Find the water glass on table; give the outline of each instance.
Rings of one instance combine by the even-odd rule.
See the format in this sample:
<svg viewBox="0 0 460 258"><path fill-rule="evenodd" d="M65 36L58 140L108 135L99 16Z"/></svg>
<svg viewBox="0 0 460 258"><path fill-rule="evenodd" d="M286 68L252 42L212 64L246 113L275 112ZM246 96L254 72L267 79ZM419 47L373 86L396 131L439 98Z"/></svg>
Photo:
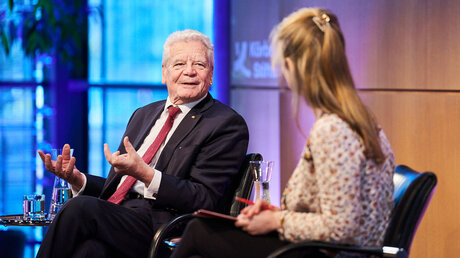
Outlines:
<svg viewBox="0 0 460 258"><path fill-rule="evenodd" d="M55 177L52 196L50 208L48 216L48 220L53 220L59 210L64 204L67 200L71 198L71 192L70 185L64 180L56 176ZM58 155L62 155L62 149L52 149L51 154L52 160L56 161L58 156ZM74 156L73 155L73 149L70 149L70 157Z"/></svg>
<svg viewBox="0 0 460 258"><path fill-rule="evenodd" d="M270 200L269 187L269 183L271 179L274 162L272 161L250 161L250 168L254 176L255 193L254 195L256 200L261 198L265 200L269 203L271 202ZM262 198L261 195L261 187L262 189Z"/></svg>
<svg viewBox="0 0 460 258"><path fill-rule="evenodd" d="M45 207L45 195L41 194L31 194L29 195L24 195L23 202L23 219L26 220L44 220L45 218L44 205Z"/></svg>

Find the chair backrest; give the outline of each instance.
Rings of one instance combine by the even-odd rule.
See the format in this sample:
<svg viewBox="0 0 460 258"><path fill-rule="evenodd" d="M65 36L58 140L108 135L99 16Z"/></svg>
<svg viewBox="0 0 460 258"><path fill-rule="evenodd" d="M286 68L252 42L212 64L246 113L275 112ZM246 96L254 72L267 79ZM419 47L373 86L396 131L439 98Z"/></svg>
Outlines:
<svg viewBox="0 0 460 258"><path fill-rule="evenodd" d="M249 199L252 191L254 179L254 175L250 169L250 161L261 161L263 158L261 154L257 153L251 153L247 154L241 166L240 171L237 178L233 181L236 182L235 186L232 188L234 189L232 197L233 198L230 202L230 207L229 205L228 209L224 212L232 216L237 216L239 213L246 205L240 202L236 201L235 197L241 197L247 199Z"/></svg>
<svg viewBox="0 0 460 258"><path fill-rule="evenodd" d="M409 253L411 244L417 228L434 193L437 182L436 174L429 172L420 173L404 165L400 165L395 168L394 181L395 187L394 191L395 205L390 222L385 235L384 246L389 246L402 248Z"/></svg>

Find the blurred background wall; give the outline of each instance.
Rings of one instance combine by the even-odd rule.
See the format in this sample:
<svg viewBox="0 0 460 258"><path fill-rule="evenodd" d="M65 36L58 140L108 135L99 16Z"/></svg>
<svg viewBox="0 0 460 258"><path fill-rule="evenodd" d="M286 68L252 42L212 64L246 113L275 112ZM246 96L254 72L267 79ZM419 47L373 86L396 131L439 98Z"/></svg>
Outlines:
<svg viewBox="0 0 460 258"><path fill-rule="evenodd" d="M283 188L296 165L314 119L310 110L302 105L299 118L300 130L296 125L292 116L291 95L284 82L271 72L269 60L270 51L268 37L273 26L285 16L301 7L324 7L337 14L345 35L347 52L352 72L361 96L374 113L388 137L394 149L397 164L406 164L420 171L430 170L436 173L439 181L436 192L416 235L410 257L455 257L460 250L460 222L457 218L460 211L460 180L456 173L460 168L460 87L458 83L460 76L460 2L453 0L371 0L342 1L338 0L271 0L135 1L89 0L80 2L88 7L87 24L81 40L86 42L86 54L75 57L83 63L83 74L69 70L59 58L59 53L26 57L20 43L13 45L9 56L0 50L0 214L22 213L21 201L24 194L49 191L52 178L44 169L36 156L36 149L48 150L69 141L76 149L77 165L81 170L104 176L109 170L102 153L102 143L107 142L112 150L117 147L130 115L136 108L167 96L166 88L160 81L162 43L172 31L189 28L196 29L210 36L216 48L215 84L211 90L212 96L230 105L245 117L250 131L250 144L248 152L261 152L266 160L276 161L271 187L272 200L277 206ZM28 247L24 257L32 257L45 231L41 228L26 228ZM7 0L0 2L0 18L8 12ZM29 1L16 1L16 8L27 8Z"/></svg>

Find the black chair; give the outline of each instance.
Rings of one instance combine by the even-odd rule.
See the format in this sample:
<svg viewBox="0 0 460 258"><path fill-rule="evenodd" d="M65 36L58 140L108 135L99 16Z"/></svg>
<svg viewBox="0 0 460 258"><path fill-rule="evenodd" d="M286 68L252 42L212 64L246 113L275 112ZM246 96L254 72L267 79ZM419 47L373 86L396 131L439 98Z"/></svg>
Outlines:
<svg viewBox="0 0 460 258"><path fill-rule="evenodd" d="M263 159L261 154L255 153L247 154L239 172L238 176L235 180L230 192L232 194L228 196L228 206L223 212L232 216L237 216L239 213L246 205L235 200L235 197L240 197L249 199L253 188L254 176L251 172L249 166L250 161L259 161ZM173 249L173 244L166 240L179 237L183 234L186 224L193 218L193 214L185 214L175 218L169 222L161 226L154 235L149 255L150 258L157 257L169 257Z"/></svg>
<svg viewBox="0 0 460 258"><path fill-rule="evenodd" d="M434 193L437 182L436 175L430 172L419 173L404 165L400 165L395 168L395 172L393 180L395 188L394 193L395 205L390 222L385 235L383 247L364 247L347 245L316 241L308 241L290 244L275 251L269 256L270 258L288 256L289 253L301 250L324 250L336 253L340 251L364 254L368 256L389 257L407 257L410 251L410 247L417 228Z"/></svg>

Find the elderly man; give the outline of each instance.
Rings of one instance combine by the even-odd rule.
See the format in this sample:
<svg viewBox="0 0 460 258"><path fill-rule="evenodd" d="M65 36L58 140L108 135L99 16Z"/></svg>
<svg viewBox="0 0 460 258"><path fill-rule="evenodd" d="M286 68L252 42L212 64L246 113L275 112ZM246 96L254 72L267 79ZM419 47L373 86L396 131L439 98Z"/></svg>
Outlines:
<svg viewBox="0 0 460 258"><path fill-rule="evenodd" d="M107 179L81 173L75 166L75 157L69 157L70 146L66 144L63 149L63 153L56 161L52 161L50 155L39 151L40 156L48 170L69 182L76 197L68 201L60 211L51 225L42 243L37 257L146 257L154 232L158 227L178 214L192 212L201 208L220 211L228 201L225 197L247 151L248 139L248 131L244 119L234 111L211 97L207 90L212 83L213 67L213 47L208 37L197 31L186 30L172 33L165 42L162 67L162 82L167 85L169 99L149 104L136 110L130 119L118 150L113 153L104 144L104 154L112 167Z"/></svg>

